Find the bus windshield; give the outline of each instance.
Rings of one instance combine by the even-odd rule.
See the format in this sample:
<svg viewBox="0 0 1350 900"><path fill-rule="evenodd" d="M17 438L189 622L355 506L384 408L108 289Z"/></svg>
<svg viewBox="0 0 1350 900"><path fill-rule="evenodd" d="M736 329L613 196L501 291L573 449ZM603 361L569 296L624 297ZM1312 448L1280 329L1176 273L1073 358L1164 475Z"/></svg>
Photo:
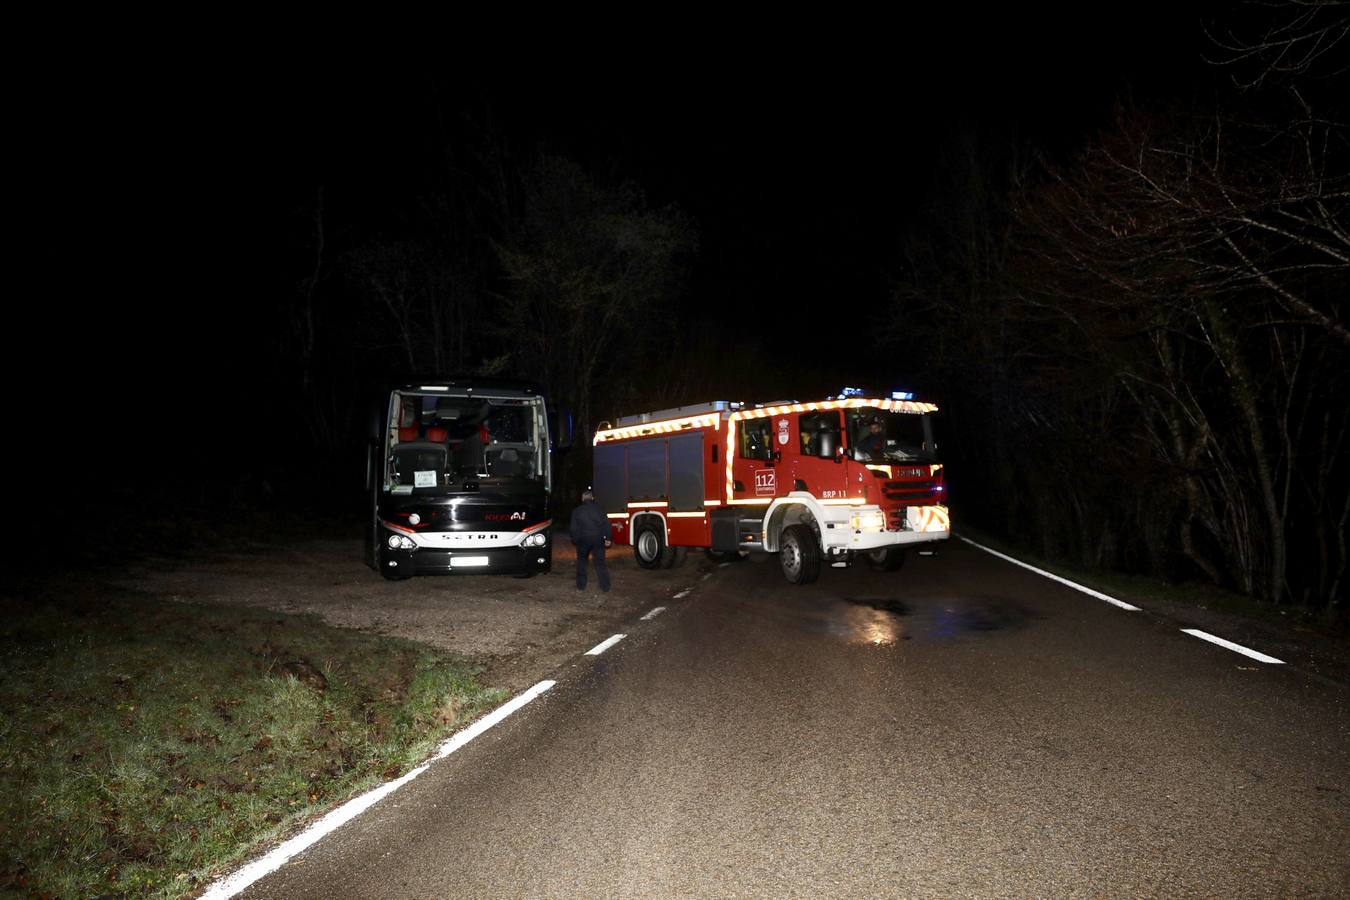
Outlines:
<svg viewBox="0 0 1350 900"><path fill-rule="evenodd" d="M546 416L542 398L496 398L394 392L391 397L384 490L396 493L433 493L458 489L468 481L502 484L546 482L548 472Z"/></svg>

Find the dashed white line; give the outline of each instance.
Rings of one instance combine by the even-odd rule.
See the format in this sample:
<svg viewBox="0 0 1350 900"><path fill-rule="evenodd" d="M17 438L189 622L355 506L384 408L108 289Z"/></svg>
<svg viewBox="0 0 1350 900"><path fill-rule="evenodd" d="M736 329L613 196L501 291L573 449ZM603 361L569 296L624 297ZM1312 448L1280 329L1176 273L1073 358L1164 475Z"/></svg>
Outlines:
<svg viewBox="0 0 1350 900"><path fill-rule="evenodd" d="M1185 633L1225 648L1261 662L1269 664L1285 664L1282 660L1267 655L1227 640L1197 629L1180 629Z"/></svg>
<svg viewBox="0 0 1350 900"><path fill-rule="evenodd" d="M692 592L692 588L686 588L673 596L673 599L681 599L688 595Z"/></svg>
<svg viewBox="0 0 1350 900"><path fill-rule="evenodd" d="M987 547L960 535L956 535L961 540L992 555L1065 585L1129 611L1142 611L1138 607L1028 564ZM1197 629L1183 628L1182 632L1267 664L1285 664L1284 661Z"/></svg>
<svg viewBox="0 0 1350 900"><path fill-rule="evenodd" d="M328 813L299 834L278 846L270 852L215 883L202 895L203 900L224 900L239 893L258 880L278 869L289 860L429 769L429 763L417 767L400 777L351 800ZM544 680L449 738L440 745L433 759L441 759L451 754L555 685L556 681Z"/></svg>
<svg viewBox="0 0 1350 900"><path fill-rule="evenodd" d="M626 634L616 634L587 651L585 655L597 656L599 655L626 637Z"/></svg>
<svg viewBox="0 0 1350 900"><path fill-rule="evenodd" d="M657 606L641 617L641 620L649 620L653 619L660 614L666 609L664 606Z"/></svg>
<svg viewBox="0 0 1350 900"><path fill-rule="evenodd" d="M1040 575L1128 611L1141 611L1140 608L1057 575L1030 565L1014 558L984 546L961 535L956 536L963 541L1001 559L1034 572Z"/></svg>

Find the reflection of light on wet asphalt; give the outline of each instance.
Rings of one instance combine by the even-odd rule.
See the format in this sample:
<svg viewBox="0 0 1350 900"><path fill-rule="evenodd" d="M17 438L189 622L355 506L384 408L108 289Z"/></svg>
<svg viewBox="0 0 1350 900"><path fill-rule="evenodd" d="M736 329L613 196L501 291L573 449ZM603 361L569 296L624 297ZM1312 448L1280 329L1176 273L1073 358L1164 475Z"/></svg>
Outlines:
<svg viewBox="0 0 1350 900"><path fill-rule="evenodd" d="M872 611L871 621L863 624L859 630L860 642L875 645L887 645L894 644L900 637L901 629L898 621L890 614L877 611Z"/></svg>
<svg viewBox="0 0 1350 900"><path fill-rule="evenodd" d="M851 644L882 646L894 644L901 639L903 630L897 617L885 611L844 606L833 611L826 621L826 626L830 632Z"/></svg>
<svg viewBox="0 0 1350 900"><path fill-rule="evenodd" d="M934 630L934 635L940 637L950 637L958 631L959 621L957 611L952 608L948 607L943 609L936 618Z"/></svg>

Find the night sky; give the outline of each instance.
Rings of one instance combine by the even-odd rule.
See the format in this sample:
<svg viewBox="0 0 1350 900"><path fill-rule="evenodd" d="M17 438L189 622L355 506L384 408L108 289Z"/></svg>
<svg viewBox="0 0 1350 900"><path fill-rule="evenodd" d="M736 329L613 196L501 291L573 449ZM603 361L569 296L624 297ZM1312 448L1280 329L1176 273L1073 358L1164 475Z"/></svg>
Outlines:
<svg viewBox="0 0 1350 900"><path fill-rule="evenodd" d="M490 122L522 153L543 149L573 158L589 169L637 181L653 207L675 203L697 221L701 246L681 319L691 327L754 337L771 349L822 324L864 328L887 300L888 270L900 239L942 201L941 162L964 134L998 145L1010 134L1035 142L1051 155L1067 152L1108 120L1117 98L1179 95L1204 78L1198 13L1174 11L1167 17L1141 12L1111 23L1060 18L1012 22L919 21L803 26L793 34L663 32L661 45L603 40L542 50L525 43L475 46L469 34L453 34L441 51L313 42L307 46L120 54L49 69L27 92L22 192L28 221L22 251L42 286L12 308L6 364L11 407L64 410L38 416L96 432L105 448L137 446L148 421L162 434L212 433L212 442L251 444L250 423L267 404L274 310L306 264L295 235L322 184L333 239L406 230L418 198L434 188L446 140L467 118ZM44 389L36 402L29 388L36 373Z"/></svg>
<svg viewBox="0 0 1350 900"><path fill-rule="evenodd" d="M1184 93L1202 73L1199 15L1174 13L1170 20L1137 16L1115 23L1062 20L985 26L974 36L952 25L914 24L893 39L859 35L852 30L820 35L821 44L774 45L769 40L645 56L638 50L471 67L455 60L358 61L323 71L322 90L294 69L282 68L277 91L263 101L262 119L274 133L255 135L270 184L272 200L294 200L300 186L327 183L331 202L352 204L369 223L391 220L440 163L440 137L466 111L489 117L521 147L538 147L576 159L589 169L634 179L654 206L675 203L697 220L702 241L688 313L725 315L727 308L809 308L824 298L868 307L886 299L885 258L923 209L943 201L934 180L944 156L963 133L996 144L1010 135L1035 142L1051 154L1066 152L1108 120L1118 97L1149 98Z"/></svg>

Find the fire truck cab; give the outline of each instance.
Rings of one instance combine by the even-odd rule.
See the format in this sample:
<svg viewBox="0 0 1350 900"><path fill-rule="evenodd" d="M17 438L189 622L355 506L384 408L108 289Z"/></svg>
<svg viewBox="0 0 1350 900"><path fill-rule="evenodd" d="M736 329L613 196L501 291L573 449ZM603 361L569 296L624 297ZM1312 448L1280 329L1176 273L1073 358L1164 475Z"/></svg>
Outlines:
<svg viewBox="0 0 1350 900"><path fill-rule="evenodd" d="M639 564L646 568L670 567L681 562L690 547L729 560L758 551L778 555L785 578L796 585L815 581L823 564L844 568L860 558L879 570L899 569L907 546L945 540L950 534L943 467L937 458L931 419L938 407L898 395L886 400L853 394L818 402L784 401L757 405L717 401L625 417L595 433L593 489L610 520L615 542L632 545Z"/></svg>

